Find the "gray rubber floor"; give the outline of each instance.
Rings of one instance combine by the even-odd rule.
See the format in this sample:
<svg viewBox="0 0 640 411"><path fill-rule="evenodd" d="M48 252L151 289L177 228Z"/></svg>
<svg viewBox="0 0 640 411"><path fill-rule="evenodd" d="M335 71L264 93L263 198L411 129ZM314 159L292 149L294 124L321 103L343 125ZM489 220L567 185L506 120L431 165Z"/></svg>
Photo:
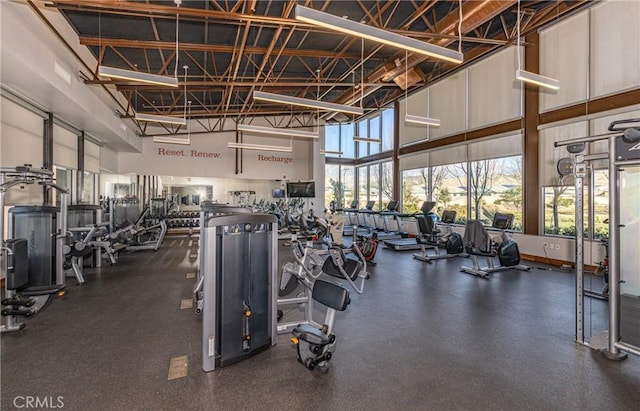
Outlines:
<svg viewBox="0 0 640 411"><path fill-rule="evenodd" d="M300 366L287 336L278 337L278 345L243 362L206 374L201 371L201 319L190 309L180 309L181 300L190 298L194 280L185 277L197 267L197 239L168 237L161 251L123 254L116 266L86 272L88 283L81 287L70 285L66 296L59 298L27 324L23 332L1 335L2 410L23 408L28 396L44 398L69 410L547 410L640 410L640 358L632 356L620 363L606 360L598 352L574 344L574 290L572 273L537 269L527 272L498 272L487 280L459 272L463 259L440 260L430 265L411 259L411 252L397 253L380 247L375 268L363 295L352 294L352 302L346 312L338 313L335 331L338 342L328 375L311 372ZM597 334L606 327L606 302L595 300L588 302L587 333ZM188 355L187 377L167 381L170 358ZM286 259L287 247L282 247L282 257Z"/></svg>

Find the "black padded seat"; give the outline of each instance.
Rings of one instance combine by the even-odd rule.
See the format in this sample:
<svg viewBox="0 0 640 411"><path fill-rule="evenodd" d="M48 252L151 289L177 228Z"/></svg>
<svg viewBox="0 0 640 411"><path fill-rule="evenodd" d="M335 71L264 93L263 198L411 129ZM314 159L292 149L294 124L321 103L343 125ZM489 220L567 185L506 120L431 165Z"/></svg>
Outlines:
<svg viewBox="0 0 640 411"><path fill-rule="evenodd" d="M341 257L344 262L344 270L352 281L356 280L361 269L362 265L359 261L352 259L346 258L341 248L333 247L331 248L340 252ZM344 278L343 274L335 263L331 257L325 259L322 269L324 273L332 276L338 278Z"/></svg>
<svg viewBox="0 0 640 411"><path fill-rule="evenodd" d="M308 324L299 324L296 328L292 330L292 334L296 337L311 344L322 346L326 345L330 343L329 337L320 330Z"/></svg>
<svg viewBox="0 0 640 411"><path fill-rule="evenodd" d="M492 242L488 233L481 222L477 220L468 220L466 224L463 239L464 246L467 253L480 256L492 257L496 255L492 248Z"/></svg>
<svg viewBox="0 0 640 411"><path fill-rule="evenodd" d="M438 236L441 232L436 228L432 218L427 215L416 215L417 220L421 237L416 238L419 244L431 245L435 246L438 245L442 245L440 241Z"/></svg>

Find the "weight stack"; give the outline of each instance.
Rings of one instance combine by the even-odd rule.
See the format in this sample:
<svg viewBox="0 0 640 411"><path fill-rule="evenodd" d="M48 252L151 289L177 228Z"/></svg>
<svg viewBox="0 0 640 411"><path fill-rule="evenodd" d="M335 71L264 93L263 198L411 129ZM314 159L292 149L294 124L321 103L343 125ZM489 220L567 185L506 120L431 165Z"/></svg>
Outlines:
<svg viewBox="0 0 640 411"><path fill-rule="evenodd" d="M203 370L207 372L240 361L266 349L275 343L276 313L277 285L274 277L277 273L277 221L275 216L266 214L243 213L212 216L207 218L201 231L200 253L204 278L203 297Z"/></svg>

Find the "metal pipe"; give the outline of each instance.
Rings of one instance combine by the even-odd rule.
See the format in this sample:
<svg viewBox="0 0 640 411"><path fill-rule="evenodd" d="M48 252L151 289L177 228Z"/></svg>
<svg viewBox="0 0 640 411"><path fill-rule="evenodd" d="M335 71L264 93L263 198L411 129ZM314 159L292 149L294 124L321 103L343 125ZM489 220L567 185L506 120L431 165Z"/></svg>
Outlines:
<svg viewBox="0 0 640 411"><path fill-rule="evenodd" d="M618 211L619 205L619 179L618 168L614 161L609 161L609 168L609 258L608 260L609 266L609 339L608 356L615 358L620 356L616 344L620 338L619 321L620 288L619 251L619 215ZM615 136L610 136L608 140L608 149L614 159L615 157Z"/></svg>
<svg viewBox="0 0 640 411"><path fill-rule="evenodd" d="M618 342L614 344L615 346L616 347L622 350L630 352L636 355L640 356L640 349L637 348L631 345L622 342Z"/></svg>
<svg viewBox="0 0 640 411"><path fill-rule="evenodd" d="M575 180L575 224L576 228L575 253L576 272L575 285L576 292L575 299L576 320L575 341L584 345L584 258L583 254L584 244L584 231L583 210L584 202L583 177L576 173Z"/></svg>
<svg viewBox="0 0 640 411"><path fill-rule="evenodd" d="M623 134L619 131L614 132L610 132L597 135L589 136L560 141L555 142L553 146L558 147L565 146L573 144L582 143L593 142L605 140L612 136L620 136Z"/></svg>
<svg viewBox="0 0 640 411"><path fill-rule="evenodd" d="M599 153L597 154L593 154L583 155L583 161L605 160L606 160L610 157L608 153Z"/></svg>
<svg viewBox="0 0 640 411"><path fill-rule="evenodd" d="M59 231L56 240L56 285L64 285L65 281L64 266L63 268L64 261L63 248L66 236L67 236L67 215L68 193L66 190L60 192L60 214L58 224Z"/></svg>

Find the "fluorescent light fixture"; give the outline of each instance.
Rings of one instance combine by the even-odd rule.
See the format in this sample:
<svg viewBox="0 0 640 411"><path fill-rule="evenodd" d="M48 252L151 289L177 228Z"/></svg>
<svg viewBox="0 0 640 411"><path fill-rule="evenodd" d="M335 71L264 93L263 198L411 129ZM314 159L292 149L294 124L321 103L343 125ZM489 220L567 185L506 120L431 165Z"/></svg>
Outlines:
<svg viewBox="0 0 640 411"><path fill-rule="evenodd" d="M354 136L353 139L353 141L357 142L368 143L382 143L382 140L380 139L371 138L367 137Z"/></svg>
<svg viewBox="0 0 640 411"><path fill-rule="evenodd" d="M262 151L268 151L287 152L292 153L292 146L277 146L254 144L244 143L240 143L228 142L228 148L242 149Z"/></svg>
<svg viewBox="0 0 640 411"><path fill-rule="evenodd" d="M463 62L464 58L463 53L421 41L415 39L360 23L302 6L296 4L295 13L295 19L299 21L305 22L354 36L367 39L412 52L440 59L459 64Z"/></svg>
<svg viewBox="0 0 640 411"><path fill-rule="evenodd" d="M559 90L560 86L560 82L559 80L537 74L524 70L518 69L520 70L516 70L516 79L524 82L529 83L536 85L554 90Z"/></svg>
<svg viewBox="0 0 640 411"><path fill-rule="evenodd" d="M413 115L406 114L405 117L404 121L410 123L433 126L438 127L440 126L440 119L431 118Z"/></svg>
<svg viewBox="0 0 640 411"><path fill-rule="evenodd" d="M319 153L323 155L336 155L340 156L344 154L343 153L342 151L326 150L319 150Z"/></svg>
<svg viewBox="0 0 640 411"><path fill-rule="evenodd" d="M153 122L174 124L181 125L186 125L186 119L182 117L176 117L157 115L148 114L140 113L135 113L135 119L141 121Z"/></svg>
<svg viewBox="0 0 640 411"><path fill-rule="evenodd" d="M153 137L153 142L156 143L173 144L186 145L190 145L191 143L190 138L185 138L187 139L182 138L172 137L154 136L156 137Z"/></svg>
<svg viewBox="0 0 640 411"><path fill-rule="evenodd" d="M242 124L237 124L237 130L245 132L263 134L273 135L291 137L289 136L317 139L319 138L319 133L287 128L276 128Z"/></svg>
<svg viewBox="0 0 640 411"><path fill-rule="evenodd" d="M178 87L178 79L174 77L165 76L136 71L122 69L106 66L98 66L98 74L102 76L127 80L144 83L172 87Z"/></svg>
<svg viewBox="0 0 640 411"><path fill-rule="evenodd" d="M253 91L253 99L278 103L286 105L291 105L314 108L325 111L343 112L351 114L362 115L363 113L363 109L358 107L309 99L283 95L259 91Z"/></svg>

